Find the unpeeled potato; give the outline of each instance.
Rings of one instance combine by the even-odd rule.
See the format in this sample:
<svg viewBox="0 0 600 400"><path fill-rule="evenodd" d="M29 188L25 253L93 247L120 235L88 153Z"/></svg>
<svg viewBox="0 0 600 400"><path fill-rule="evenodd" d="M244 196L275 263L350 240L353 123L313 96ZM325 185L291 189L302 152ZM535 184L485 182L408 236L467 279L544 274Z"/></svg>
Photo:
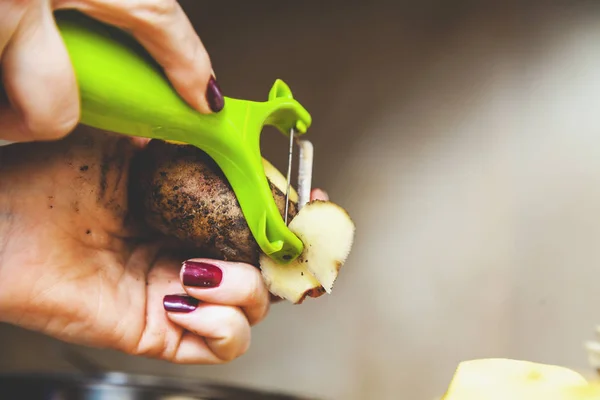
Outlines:
<svg viewBox="0 0 600 400"><path fill-rule="evenodd" d="M258 266L260 249L253 237L245 219L234 192L218 165L205 153L194 146L175 144L153 139L134 161L133 183L136 196L140 201L146 223L166 236L176 238L207 257L216 258L227 261L243 262ZM285 193L270 180L280 184L279 176L269 180L272 193L281 215L285 213ZM288 219L292 219L297 213L297 196L295 192L290 198L288 210ZM266 162L266 171L271 175L281 174Z"/></svg>
<svg viewBox="0 0 600 400"><path fill-rule="evenodd" d="M205 256L230 261L245 262L259 267L271 293L296 304L301 303L307 296L318 297L325 293L331 293L334 282L352 247L355 227L347 212L339 206L329 201L310 201L298 212L297 205L298 197L295 191L291 192L288 214L289 228L304 243L304 250L298 259L288 265L281 265L262 253L247 224L233 190L219 167L206 153L193 146L153 140L132 164L132 179L135 196L143 207L139 211L150 228L154 229L169 237L176 238ZM282 216L285 211L285 192L286 180L280 172L264 159L264 169L277 205Z"/></svg>

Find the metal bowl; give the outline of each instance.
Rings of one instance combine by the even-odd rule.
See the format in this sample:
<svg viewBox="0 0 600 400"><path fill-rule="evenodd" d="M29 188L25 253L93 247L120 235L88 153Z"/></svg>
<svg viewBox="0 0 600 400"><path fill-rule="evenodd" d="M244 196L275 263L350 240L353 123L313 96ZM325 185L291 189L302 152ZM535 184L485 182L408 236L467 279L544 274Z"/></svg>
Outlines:
<svg viewBox="0 0 600 400"><path fill-rule="evenodd" d="M259 399L272 400L309 400L308 398L234 386L147 375L135 375L117 372L109 372L96 374L78 373L44 373L16 373L0 374L0 398L9 400L14 399L39 400L216 400L255 400Z"/></svg>

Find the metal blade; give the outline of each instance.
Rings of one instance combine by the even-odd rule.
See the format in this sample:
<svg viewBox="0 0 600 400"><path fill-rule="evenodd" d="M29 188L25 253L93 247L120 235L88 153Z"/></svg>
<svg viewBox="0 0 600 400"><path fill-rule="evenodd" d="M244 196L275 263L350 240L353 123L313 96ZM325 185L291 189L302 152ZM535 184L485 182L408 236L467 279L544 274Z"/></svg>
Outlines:
<svg viewBox="0 0 600 400"><path fill-rule="evenodd" d="M298 182L298 210L299 210L310 201L310 196L311 194L313 158L314 150L312 143L307 140L297 140L297 144L299 148L299 159Z"/></svg>
<svg viewBox="0 0 600 400"><path fill-rule="evenodd" d="M289 134L290 138L288 156L287 182L285 201L285 206L284 219L286 226L288 222L289 197L291 184L291 173L292 165L293 151L293 147L295 136L295 130L296 129L292 128Z"/></svg>

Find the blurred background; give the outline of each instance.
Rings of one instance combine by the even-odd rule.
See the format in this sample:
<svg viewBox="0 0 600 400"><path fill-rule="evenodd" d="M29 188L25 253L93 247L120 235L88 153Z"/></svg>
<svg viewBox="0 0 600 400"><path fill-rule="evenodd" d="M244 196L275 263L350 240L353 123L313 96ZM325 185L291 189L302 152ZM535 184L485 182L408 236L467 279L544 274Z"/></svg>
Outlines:
<svg viewBox="0 0 600 400"><path fill-rule="evenodd" d="M600 324L600 266L600 54L600 3L593 1L363 1L182 1L212 57L215 73L226 96L264 100L275 78L283 78L314 118L309 135L315 146L314 185L325 188L334 201L347 208L357 226L356 245L331 295L296 306L277 304L267 320L254 329L252 346L245 356L225 366L180 366L93 349L77 349L105 368L131 372L202 378L329 399L431 399L443 394L459 361L475 358L506 357L563 365L583 371L589 369L583 342L592 337L596 324ZM53 340L8 326L0 326L0 370L74 369L61 357ZM273 130L263 134L264 153L284 171L287 140Z"/></svg>

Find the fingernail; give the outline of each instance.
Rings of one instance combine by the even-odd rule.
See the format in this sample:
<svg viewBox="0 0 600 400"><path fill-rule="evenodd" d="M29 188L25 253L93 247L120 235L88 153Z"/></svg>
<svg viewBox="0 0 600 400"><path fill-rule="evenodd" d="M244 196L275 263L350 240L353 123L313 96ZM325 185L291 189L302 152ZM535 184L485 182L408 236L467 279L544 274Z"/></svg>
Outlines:
<svg viewBox="0 0 600 400"><path fill-rule="evenodd" d="M183 262L183 282L184 286L211 288L216 287L220 285L222 278L222 270L218 267L214 265L200 262L190 261Z"/></svg>
<svg viewBox="0 0 600 400"><path fill-rule="evenodd" d="M213 112L218 112L222 110L224 106L224 98L222 94L219 86L214 77L215 76L211 76L207 86L206 94L206 98L208 103L210 107Z"/></svg>
<svg viewBox="0 0 600 400"><path fill-rule="evenodd" d="M165 310L171 312L182 312L187 313L195 310L199 302L200 301L190 296L184 295L166 295L163 300L163 305Z"/></svg>

